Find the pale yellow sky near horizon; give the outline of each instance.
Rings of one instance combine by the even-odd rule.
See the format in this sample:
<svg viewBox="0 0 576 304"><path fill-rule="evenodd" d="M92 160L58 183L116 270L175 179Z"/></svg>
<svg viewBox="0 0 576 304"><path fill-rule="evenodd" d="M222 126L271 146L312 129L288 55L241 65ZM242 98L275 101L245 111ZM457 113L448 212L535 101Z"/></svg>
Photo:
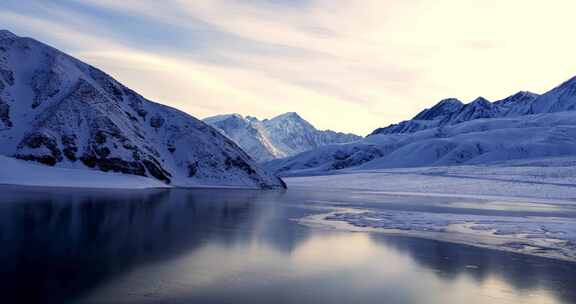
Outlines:
<svg viewBox="0 0 576 304"><path fill-rule="evenodd" d="M571 35L575 24L576 1L416 0L392 1L386 0L342 1L332 0L170 1L134 0L72 0L61 3L31 0L23 7L15 1L0 3L0 17L3 27L20 35L30 36L54 46L102 69L149 99L179 108L198 118L219 114L232 113L267 118L286 112L297 112L317 127L366 135L376 128L406 119L444 98L455 97L468 102L480 95L494 101L523 90L543 93L576 74L576 42Z"/></svg>

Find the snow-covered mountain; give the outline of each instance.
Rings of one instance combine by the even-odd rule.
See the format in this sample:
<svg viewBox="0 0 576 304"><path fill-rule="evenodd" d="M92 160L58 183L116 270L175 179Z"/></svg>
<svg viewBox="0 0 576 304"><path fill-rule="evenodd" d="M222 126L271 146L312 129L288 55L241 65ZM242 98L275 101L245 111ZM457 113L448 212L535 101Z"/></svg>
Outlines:
<svg viewBox="0 0 576 304"><path fill-rule="evenodd" d="M483 164L507 160L576 155L576 94L576 77L542 95L526 92L520 92L504 99L492 103L481 97L466 105L455 99L446 99L429 109L423 111L410 120L376 130L367 138L350 144L326 146L284 159L271 161L265 165L276 172L286 175L302 175L323 173L327 171L343 169L356 170L401 167L431 166L465 164Z"/></svg>
<svg viewBox="0 0 576 304"><path fill-rule="evenodd" d="M441 101L430 109L425 109L410 120L405 121L375 130L371 135L380 134L411 133L429 128L442 127L482 118L496 118L511 117L523 115L532 114L532 105L539 95L531 92L522 91L504 99L496 101L493 104L483 97L479 97L470 103L466 104L454 98L446 99Z"/></svg>
<svg viewBox="0 0 576 304"><path fill-rule="evenodd" d="M388 134L407 133L411 133L425 129L436 127L446 121L454 114L460 111L465 105L457 99L453 98L449 98L441 101L430 109L426 109L416 115L413 119L405 121L382 128L377 129L371 134Z"/></svg>
<svg viewBox="0 0 576 304"><path fill-rule="evenodd" d="M19 37L7 31L0 31L0 154L56 167L109 171L154 178L168 184L180 186L229 186L259 188L285 187L282 181L259 166L233 142L208 125L183 112L148 100L101 71L34 39Z"/></svg>
<svg viewBox="0 0 576 304"><path fill-rule="evenodd" d="M289 112L270 119L260 120L254 117L244 117L238 114L221 115L207 118L203 120L218 129L222 133L234 141L256 160L262 162L268 161L274 159L287 157L323 146L333 144L348 143L360 140L362 137L355 135L336 132L328 130L323 131L317 129L297 114L293 112Z"/></svg>

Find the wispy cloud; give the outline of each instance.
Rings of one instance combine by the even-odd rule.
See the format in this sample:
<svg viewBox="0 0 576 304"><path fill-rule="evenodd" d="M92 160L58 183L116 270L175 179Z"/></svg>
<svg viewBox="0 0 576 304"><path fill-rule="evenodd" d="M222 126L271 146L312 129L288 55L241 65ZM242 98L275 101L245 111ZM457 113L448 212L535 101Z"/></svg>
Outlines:
<svg viewBox="0 0 576 304"><path fill-rule="evenodd" d="M308 0L256 0L164 1L142 0L79 0L62 2L28 1L25 6L21 1L8 0L0 4L0 18L8 29L48 42L102 68L149 98L177 107L199 117L230 112L267 117L287 111L297 111L320 127L362 133L411 115L441 98L453 96L469 100L480 94L496 100L521 89L541 91L576 73L576 63L572 59L576 44L569 38L574 24L570 15L576 7L571 1L555 0L553 5L542 1L452 0L366 0L360 1Z"/></svg>

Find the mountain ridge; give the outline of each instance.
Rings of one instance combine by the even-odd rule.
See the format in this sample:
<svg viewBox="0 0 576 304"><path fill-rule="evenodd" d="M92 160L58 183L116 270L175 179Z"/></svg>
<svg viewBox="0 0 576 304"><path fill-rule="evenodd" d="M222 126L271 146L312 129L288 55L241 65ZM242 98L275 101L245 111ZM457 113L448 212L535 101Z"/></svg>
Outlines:
<svg viewBox="0 0 576 304"><path fill-rule="evenodd" d="M274 159L286 157L328 144L345 143L361 139L362 137L353 134L337 132L330 130L319 130L295 112L287 112L268 119L261 120L252 116L243 116L237 113L231 114L225 114L209 117L204 119L205 122L210 124L222 133L234 141L250 155L258 161L262 162Z"/></svg>
<svg viewBox="0 0 576 304"><path fill-rule="evenodd" d="M455 98L451 98L443 99L432 107L425 109L409 120L404 121L374 130L370 135L382 134L411 133L430 128L441 127L460 123L476 119L489 118L500 118L527 115L532 113L530 110L532 103L541 95L526 91L520 91L503 99L492 102L481 96L466 104Z"/></svg>
<svg viewBox="0 0 576 304"><path fill-rule="evenodd" d="M467 105L456 99L445 99L430 108L423 110L411 119L377 129L364 139L350 144L325 146L290 157L271 161L265 164L267 168L283 175L295 175L324 174L329 171L340 170L367 170L385 168L479 164L511 160L572 155L576 154L576 77L573 77L545 93L541 95L526 91L521 91L493 103L480 96Z"/></svg>
<svg viewBox="0 0 576 304"><path fill-rule="evenodd" d="M259 166L234 143L208 125L186 113L151 101L123 85L104 72L54 48L31 38L23 38L4 30L0 32L0 154L55 167L89 170L110 171L153 178L174 186L216 186L262 188L280 188L285 186L282 181Z"/></svg>

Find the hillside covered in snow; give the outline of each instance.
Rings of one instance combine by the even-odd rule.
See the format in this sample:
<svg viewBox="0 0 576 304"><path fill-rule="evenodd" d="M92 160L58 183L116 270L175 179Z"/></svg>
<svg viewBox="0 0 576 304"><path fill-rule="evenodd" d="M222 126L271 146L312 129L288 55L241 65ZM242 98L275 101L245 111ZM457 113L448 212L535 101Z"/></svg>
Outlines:
<svg viewBox="0 0 576 304"><path fill-rule="evenodd" d="M382 134L413 133L421 130L438 127L443 127L477 119L490 118L513 117L523 115L532 114L532 102L537 99L539 95L529 92L522 91L506 98L492 103L481 96L466 105L457 99L451 98L443 100L431 108L424 110L411 119L397 124L375 130L371 135Z"/></svg>
<svg viewBox="0 0 576 304"><path fill-rule="evenodd" d="M297 114L297 113L291 112L268 119L260 120L254 117L244 117L238 114L230 114L211 117L204 119L205 122L215 127L222 133L234 141L256 160L262 162L294 155L326 145L353 142L361 139L362 137L356 135L336 132L329 130L318 130L312 125Z"/></svg>
<svg viewBox="0 0 576 304"><path fill-rule="evenodd" d="M259 188L285 187L280 179L264 170L233 142L208 125L181 111L149 101L134 91L126 87L105 73L56 49L30 38L19 37L7 31L0 31L0 155L59 168L113 172L152 178L167 185L182 186L225 186ZM4 172L4 179L10 179L10 173Z"/></svg>
<svg viewBox="0 0 576 304"><path fill-rule="evenodd" d="M481 97L465 105L457 99L446 99L429 109L423 111L410 120L376 130L365 139L349 144L325 146L284 159L271 161L265 165L276 172L286 175L305 175L320 174L346 168L350 170L365 170L408 167L482 164L513 160L576 155L576 89L576 76L544 94L540 95L527 92L520 92L502 100L491 102Z"/></svg>

